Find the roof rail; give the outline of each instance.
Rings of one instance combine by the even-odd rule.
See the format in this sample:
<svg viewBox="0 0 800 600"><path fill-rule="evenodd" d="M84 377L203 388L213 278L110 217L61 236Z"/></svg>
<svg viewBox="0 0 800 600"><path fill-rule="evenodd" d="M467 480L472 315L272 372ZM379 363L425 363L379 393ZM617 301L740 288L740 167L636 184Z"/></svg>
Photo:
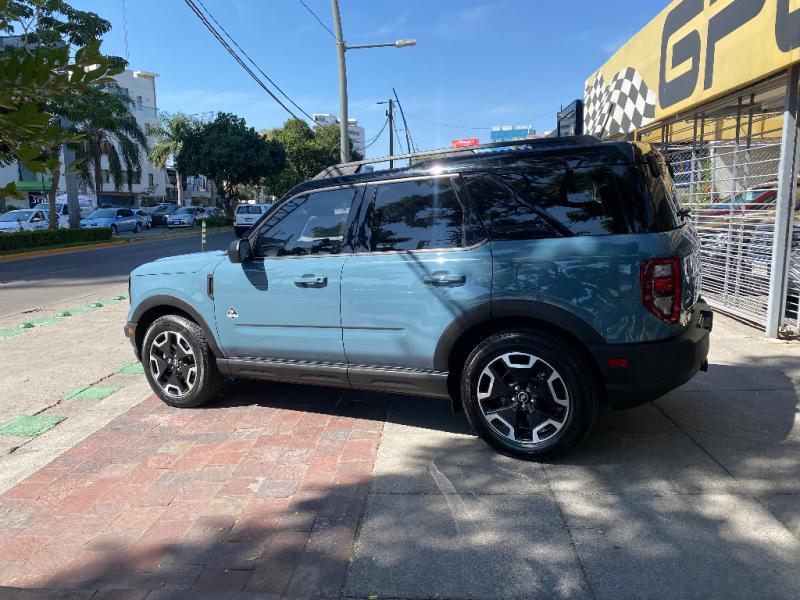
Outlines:
<svg viewBox="0 0 800 600"><path fill-rule="evenodd" d="M317 174L313 179L323 179L341 177L359 173L362 167L367 165L416 158L423 158L427 157L438 158L443 155L462 156L476 153L483 150L524 146L535 148L542 147L554 147L574 145L582 145L600 143L600 139L594 136L586 135L529 139L489 143L460 148L448 148L380 157L334 165Z"/></svg>

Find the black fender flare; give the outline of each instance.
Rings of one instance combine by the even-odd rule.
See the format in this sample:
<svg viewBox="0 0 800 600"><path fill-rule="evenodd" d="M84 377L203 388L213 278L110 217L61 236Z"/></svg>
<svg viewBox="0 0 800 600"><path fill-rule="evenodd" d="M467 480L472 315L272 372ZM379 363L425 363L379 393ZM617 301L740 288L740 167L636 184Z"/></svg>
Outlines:
<svg viewBox="0 0 800 600"><path fill-rule="evenodd" d="M177 309L186 314L199 325L205 334L208 344L215 356L222 358L227 358L218 345L214 331L210 328L205 320L197 310L185 301L177 297L163 294L159 294L145 298L138 304L132 316L131 321L137 324L137 329L142 316L152 309L165 307Z"/></svg>
<svg viewBox="0 0 800 600"><path fill-rule="evenodd" d="M583 319L564 309L544 302L518 299L501 299L482 304L464 313L450 323L441 336L437 344L434 355L434 370L445 372L449 371L449 360L454 347L460 337L469 329L495 319L508 318L527 318L547 323L566 332L583 344L588 349L592 345L606 345L605 341L598 331Z"/></svg>

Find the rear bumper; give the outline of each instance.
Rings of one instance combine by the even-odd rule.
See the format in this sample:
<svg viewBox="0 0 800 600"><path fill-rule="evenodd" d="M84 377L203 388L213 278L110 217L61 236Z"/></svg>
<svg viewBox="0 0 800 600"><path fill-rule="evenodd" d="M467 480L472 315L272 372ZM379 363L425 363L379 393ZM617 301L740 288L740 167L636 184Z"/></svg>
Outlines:
<svg viewBox="0 0 800 600"><path fill-rule="evenodd" d="M689 325L679 336L662 341L639 344L605 345L589 346L590 350L594 356L606 383L607 401L612 408L619 409L630 408L652 401L689 381L701 369L706 370L710 339L710 332L713 326L713 314L710 307L701 299L694 307ZM630 364L625 368L614 368L609 365L609 359L627 358Z"/></svg>

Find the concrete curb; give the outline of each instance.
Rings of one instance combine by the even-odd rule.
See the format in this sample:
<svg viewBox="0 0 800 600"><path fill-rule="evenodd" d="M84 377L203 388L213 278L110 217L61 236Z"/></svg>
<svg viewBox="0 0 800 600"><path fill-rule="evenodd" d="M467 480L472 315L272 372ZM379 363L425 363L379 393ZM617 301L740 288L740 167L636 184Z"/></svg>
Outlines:
<svg viewBox="0 0 800 600"><path fill-rule="evenodd" d="M199 227L196 231L174 234L167 234L142 238L124 238L96 244L91 244L80 246L35 250L13 254L0 255L0 262L7 261L45 256L53 254L64 254L88 251L132 244L183 238L191 237L195 235L199 238L201 234ZM213 228L207 228L207 233L215 233L228 230L228 227L217 227Z"/></svg>

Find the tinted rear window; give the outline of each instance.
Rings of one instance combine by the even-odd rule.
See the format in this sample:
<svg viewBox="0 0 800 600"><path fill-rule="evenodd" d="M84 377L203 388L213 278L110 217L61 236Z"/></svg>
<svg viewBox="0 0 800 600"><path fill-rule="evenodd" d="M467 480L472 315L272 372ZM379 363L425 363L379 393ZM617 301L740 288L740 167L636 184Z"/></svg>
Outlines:
<svg viewBox="0 0 800 600"><path fill-rule="evenodd" d="M537 239L542 238L618 234L628 233L633 229L626 205L641 195L641 182L633 165L571 166L555 157L521 167L500 170L492 173L465 177L470 195L486 225L492 228L494 239Z"/></svg>
<svg viewBox="0 0 800 600"><path fill-rule="evenodd" d="M370 251L388 251L454 248L468 245L465 239L464 214L449 179L407 181L378 185L372 216Z"/></svg>
<svg viewBox="0 0 800 600"><path fill-rule="evenodd" d="M239 205L236 210L236 214L253 214L258 215L262 214L262 209L260 206L252 205Z"/></svg>
<svg viewBox="0 0 800 600"><path fill-rule="evenodd" d="M676 194L673 180L666 163L659 153L654 152L644 156L644 161L638 165L649 202L640 217L643 231L656 232L668 231L679 227L684 223L679 213L680 205Z"/></svg>

